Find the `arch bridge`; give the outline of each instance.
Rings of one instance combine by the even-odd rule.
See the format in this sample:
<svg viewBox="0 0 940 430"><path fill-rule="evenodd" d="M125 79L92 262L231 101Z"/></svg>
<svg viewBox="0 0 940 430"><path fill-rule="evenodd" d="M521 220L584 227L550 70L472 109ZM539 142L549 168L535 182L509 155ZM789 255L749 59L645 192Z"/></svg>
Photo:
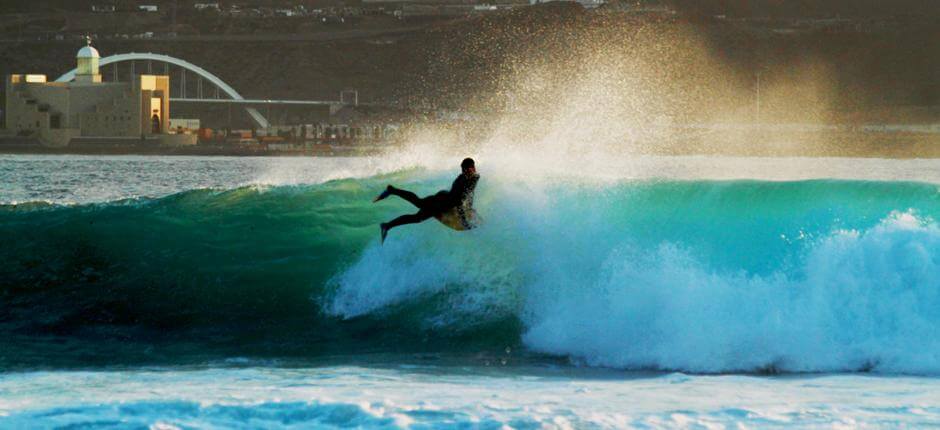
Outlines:
<svg viewBox="0 0 940 430"><path fill-rule="evenodd" d="M131 76L135 75L136 61L146 61L146 72L151 75L154 71L154 62L163 64L163 74L169 75L170 65L180 68L180 79L178 83L178 97L171 97L170 101L187 102L233 103L240 105L245 105L245 110L255 123L261 128L266 128L270 125L268 120L254 107L248 105L302 104L321 105L328 105L332 106L342 104L335 101L264 100L249 100L244 98L232 87L213 74L198 66L187 61L166 55L150 53L126 53L104 57L99 60L99 66L121 63L130 63ZM188 86L186 80L186 71L193 73L197 76L195 98L187 94ZM74 79L77 69L73 69L56 79L56 82L67 82ZM214 94L210 91L210 97L204 97L203 81L208 81L215 89ZM115 81L118 80L118 67L112 69ZM222 98L222 92L229 98Z"/></svg>

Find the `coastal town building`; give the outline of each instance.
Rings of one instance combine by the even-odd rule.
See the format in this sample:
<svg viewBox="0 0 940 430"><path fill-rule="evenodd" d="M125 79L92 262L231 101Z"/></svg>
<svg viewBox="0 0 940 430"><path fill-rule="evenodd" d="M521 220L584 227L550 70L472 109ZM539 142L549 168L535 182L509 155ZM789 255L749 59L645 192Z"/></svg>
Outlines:
<svg viewBox="0 0 940 430"><path fill-rule="evenodd" d="M45 75L31 74L15 74L7 76L6 82L5 119L7 130L20 136L38 138L44 146L66 146L73 138L84 137L128 138L139 141L152 136L166 134L169 128L169 102L170 84L168 76L152 75L135 75L131 82L103 82L99 69L99 53L89 42L76 53L77 68L73 82L48 82Z"/></svg>
<svg viewBox="0 0 940 430"><path fill-rule="evenodd" d="M116 6L113 4L95 4L91 6L91 11L95 13L114 13L116 10Z"/></svg>

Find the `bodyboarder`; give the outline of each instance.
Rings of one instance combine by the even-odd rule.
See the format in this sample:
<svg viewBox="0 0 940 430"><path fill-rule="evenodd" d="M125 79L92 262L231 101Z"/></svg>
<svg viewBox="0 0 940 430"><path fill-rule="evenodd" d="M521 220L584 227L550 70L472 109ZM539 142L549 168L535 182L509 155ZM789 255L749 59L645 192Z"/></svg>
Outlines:
<svg viewBox="0 0 940 430"><path fill-rule="evenodd" d="M475 188L480 176L476 171L474 159L466 158L461 163L461 173L454 181L450 190L442 190L435 194L422 198L411 192L388 185L384 191L372 201L377 202L386 198L391 195L395 195L411 203L419 209L417 213L400 216L388 222L380 224L381 239L383 243L390 229L402 225L422 222L432 217L436 218L446 225L456 230L467 230L475 227L476 216L473 207L473 196Z"/></svg>

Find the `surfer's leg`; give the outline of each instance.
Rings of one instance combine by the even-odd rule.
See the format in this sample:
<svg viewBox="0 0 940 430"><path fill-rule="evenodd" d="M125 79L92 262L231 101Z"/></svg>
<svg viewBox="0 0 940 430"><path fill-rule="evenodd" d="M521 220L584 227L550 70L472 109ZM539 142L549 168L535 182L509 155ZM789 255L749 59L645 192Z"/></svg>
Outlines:
<svg viewBox="0 0 940 430"><path fill-rule="evenodd" d="M387 188L381 193L376 197L373 199L373 203L383 200L388 197L391 193L391 189L393 188L391 185L387 185Z"/></svg>
<svg viewBox="0 0 940 430"><path fill-rule="evenodd" d="M387 188L375 198L374 197L373 203L380 201L385 199L391 195L395 195L411 203L420 208L420 200L421 200L418 196L411 192L393 187L392 185L387 185Z"/></svg>
<svg viewBox="0 0 940 430"><path fill-rule="evenodd" d="M384 224L388 230L398 226L423 222L431 217L430 214L423 211L419 211L418 213L405 215L398 217L389 222Z"/></svg>
<svg viewBox="0 0 940 430"><path fill-rule="evenodd" d="M405 190L396 188L390 185L389 185L386 192L392 195L395 195L407 201L420 209L423 208L422 199L412 192Z"/></svg>
<svg viewBox="0 0 940 430"><path fill-rule="evenodd" d="M387 223L380 224L381 239L383 243L387 234L388 230L395 227L408 224L420 223L428 219L432 216L430 212L422 210L414 214L403 215Z"/></svg>

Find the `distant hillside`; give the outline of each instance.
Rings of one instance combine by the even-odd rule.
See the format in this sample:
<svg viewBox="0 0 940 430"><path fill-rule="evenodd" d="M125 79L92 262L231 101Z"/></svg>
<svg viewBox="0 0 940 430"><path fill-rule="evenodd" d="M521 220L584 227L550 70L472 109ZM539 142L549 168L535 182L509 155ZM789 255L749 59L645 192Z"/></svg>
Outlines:
<svg viewBox="0 0 940 430"><path fill-rule="evenodd" d="M220 76L248 98L335 99L342 88L357 88L363 101L398 101L415 106L474 109L480 111L517 108L521 105L551 106L552 98L594 97L618 104L645 103L665 117L693 120L719 111L739 116L754 104L758 74L762 83L762 110L767 117L782 120L859 120L872 115L890 115L910 111L909 106L940 106L940 26L914 21L898 29L879 33L828 33L782 34L759 32L729 22L697 20L682 14L668 18L585 10L572 3L553 3L432 25L422 30L380 37L356 37L325 42L302 40L178 40L102 40L95 43L103 55L127 52L159 52L188 60ZM0 42L0 73L44 73L54 77L73 67L76 42ZM615 102L608 93L620 91Z"/></svg>
<svg viewBox="0 0 940 430"><path fill-rule="evenodd" d="M665 0L681 10L713 14L725 14L733 16L772 17L816 17L840 15L844 17L872 17L897 15L940 16L940 5L934 0L894 0L890 1L880 0Z"/></svg>
<svg viewBox="0 0 940 430"><path fill-rule="evenodd" d="M668 4L680 10L711 14L724 14L737 16L784 17L815 17L840 15L844 17L866 17L896 15L936 16L940 15L940 7L935 0L756 0L642 0L646 2L659 2ZM193 3L206 1L188 0L151 0L144 2L133 0L4 0L2 13L25 12L46 12L52 9L76 11L89 11L92 5L113 4L121 8L130 9L141 3L158 5L165 8L169 8L175 5L181 9L191 9ZM361 4L361 0L255 0L234 2L246 6L290 7L302 4L311 7L319 7L338 4L357 5ZM435 3L435 0L418 0L419 3ZM501 2L482 2L478 3L501 3Z"/></svg>

